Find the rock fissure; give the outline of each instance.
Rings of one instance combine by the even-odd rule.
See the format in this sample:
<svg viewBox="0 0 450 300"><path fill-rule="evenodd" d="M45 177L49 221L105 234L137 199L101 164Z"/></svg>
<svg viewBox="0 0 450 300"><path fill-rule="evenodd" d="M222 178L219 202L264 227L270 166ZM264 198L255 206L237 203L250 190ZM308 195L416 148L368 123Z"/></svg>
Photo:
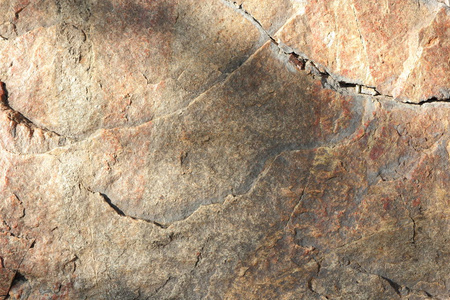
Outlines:
<svg viewBox="0 0 450 300"><path fill-rule="evenodd" d="M103 202L107 204L113 211L121 217L127 218L132 220L135 221L140 221L155 225L156 226L160 228L164 229L168 228L169 225L162 224L158 222L151 220L146 219L144 218L140 218L128 215L120 208L105 194L100 192L96 192L87 187L86 188L83 184L79 184L79 189L83 189L92 194L100 196L103 200Z"/></svg>
<svg viewBox="0 0 450 300"><path fill-rule="evenodd" d="M157 222L155 221L142 218L139 218L125 214L118 206L114 204L108 196L102 193L98 193L103 199L105 203L107 203L119 216L129 218L136 221L144 221L144 222L152 224L163 229L165 229L169 226Z"/></svg>
<svg viewBox="0 0 450 300"><path fill-rule="evenodd" d="M18 20L21 12L30 5L28 4L24 5L26 6L21 7L17 10L15 11L14 15L16 20Z"/></svg>
<svg viewBox="0 0 450 300"><path fill-rule="evenodd" d="M440 103L450 103L450 98L438 99L437 97L433 97L422 101L416 102L402 102L407 104L409 105L420 106L421 106L429 104Z"/></svg>
<svg viewBox="0 0 450 300"><path fill-rule="evenodd" d="M309 173L305 186L302 190L298 201L294 207L290 215L289 214L289 218L284 227L285 228L287 228L291 222L293 217L295 213L302 203L305 196L305 192L309 184L309 178L311 177L311 173Z"/></svg>
<svg viewBox="0 0 450 300"><path fill-rule="evenodd" d="M78 138L73 138L73 143L79 143L91 139L97 135L103 130L113 130L134 128L146 125L150 123L155 123L176 116L182 115L189 109L197 103L203 100L203 96L215 89L216 89L226 82L232 74L233 74L237 71L248 61L256 54L261 47L258 48L252 53L243 61L239 65L224 76L218 81L199 94L195 96L192 100L187 103L187 105L176 110L162 115L158 115L155 117L137 124L130 124L127 126L105 127L99 128L92 132ZM141 72L141 74L145 80L147 85L151 83L145 74ZM132 105L130 104L126 107L128 108ZM90 61L89 66L93 63ZM90 60L92 60L92 58L90 55Z"/></svg>
<svg viewBox="0 0 450 300"><path fill-rule="evenodd" d="M154 295L156 295L167 286L167 284L174 278L172 277L170 275L162 285L155 289Z"/></svg>
<svg viewBox="0 0 450 300"><path fill-rule="evenodd" d="M237 197L247 195L253 191L257 186L258 182L265 177L270 170L277 159L287 153L299 151L304 150L312 150L317 149L323 147L335 147L338 145L343 144L341 141L334 143L326 143L318 145L314 145L309 147L301 147L298 145L290 145L286 147L282 147L269 156L260 163L261 167L256 173L256 175L249 177L248 182L244 187L239 187L239 192L232 191L223 196L213 199L211 199L206 203L199 205L197 208L184 218L173 222L165 224L165 226L169 226L175 223L181 222L186 220L196 213L200 208L218 204L223 204L225 200L229 197ZM303 196L303 192L296 206L291 213L291 217L295 210L301 203L304 195ZM285 227L287 227L289 223L290 218L286 223ZM346 141L344 144L349 144L353 142ZM306 190L309 180L309 176L305 188Z"/></svg>
<svg viewBox="0 0 450 300"><path fill-rule="evenodd" d="M262 25L260 21L256 19L253 15L243 8L243 5L233 1L227 0L221 0L225 5L233 9L240 14L257 28L262 34L266 36L266 39L268 39L278 45L278 44L274 38L268 33Z"/></svg>

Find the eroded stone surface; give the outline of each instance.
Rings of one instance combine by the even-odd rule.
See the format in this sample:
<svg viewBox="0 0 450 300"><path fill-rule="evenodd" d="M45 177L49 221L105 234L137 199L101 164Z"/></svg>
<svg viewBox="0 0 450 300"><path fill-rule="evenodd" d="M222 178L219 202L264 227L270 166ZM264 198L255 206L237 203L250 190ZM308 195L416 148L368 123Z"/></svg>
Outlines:
<svg viewBox="0 0 450 300"><path fill-rule="evenodd" d="M306 55L342 80L374 87L382 94L391 96L405 102L420 102L431 98L448 99L449 95L448 86L450 85L448 73L450 72L448 60L450 53L448 42L450 37L449 24L449 7L433 1L401 1L367 2L348 0L337 1L309 1L304 13L295 17L286 24L276 37L292 48Z"/></svg>
<svg viewBox="0 0 450 300"><path fill-rule="evenodd" d="M449 208L449 104L437 101L448 97L448 7L433 1L373 4L347 1L279 1L275 4L256 1L122 1L25 1L0 1L2 11L0 31L0 298L19 299L445 299L450 297ZM433 97L437 98L420 106L401 102L418 102Z"/></svg>

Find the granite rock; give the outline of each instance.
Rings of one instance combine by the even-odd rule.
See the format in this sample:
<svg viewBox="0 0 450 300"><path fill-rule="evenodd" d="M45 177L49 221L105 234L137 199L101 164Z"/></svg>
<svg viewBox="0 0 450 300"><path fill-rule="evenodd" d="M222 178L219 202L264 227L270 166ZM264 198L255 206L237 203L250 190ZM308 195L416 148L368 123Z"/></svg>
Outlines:
<svg viewBox="0 0 450 300"><path fill-rule="evenodd" d="M323 68L334 74L338 80L374 87L382 94L406 102L418 103L431 99L445 100L449 98L449 67L450 39L449 6L435 1L399 1L367 2L348 0L339 1L309 1L304 10L290 19L275 37L297 51L304 54Z"/></svg>
<svg viewBox="0 0 450 300"><path fill-rule="evenodd" d="M374 3L345 0L321 1L214 1L54 0L30 1L0 0L0 115L0 299L450 299L450 218L449 51L449 7L447 1L392 1Z"/></svg>

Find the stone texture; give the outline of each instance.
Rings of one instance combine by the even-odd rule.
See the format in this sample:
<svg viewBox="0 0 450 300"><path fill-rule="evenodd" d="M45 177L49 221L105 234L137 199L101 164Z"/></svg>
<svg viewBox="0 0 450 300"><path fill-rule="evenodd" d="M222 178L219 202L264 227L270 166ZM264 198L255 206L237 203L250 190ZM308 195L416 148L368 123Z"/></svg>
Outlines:
<svg viewBox="0 0 450 300"><path fill-rule="evenodd" d="M450 297L449 138L449 7L445 1L389 1L385 3L346 1L196 1L12 1L0 1L0 81L0 299L446 299Z"/></svg>
<svg viewBox="0 0 450 300"><path fill-rule="evenodd" d="M380 93L405 102L420 102L432 98L449 99L449 61L450 45L449 6L433 1L393 1L375 2L343 0L341 1L309 1L304 11L290 20L276 36L293 49L297 50L327 69L341 80L376 87Z"/></svg>

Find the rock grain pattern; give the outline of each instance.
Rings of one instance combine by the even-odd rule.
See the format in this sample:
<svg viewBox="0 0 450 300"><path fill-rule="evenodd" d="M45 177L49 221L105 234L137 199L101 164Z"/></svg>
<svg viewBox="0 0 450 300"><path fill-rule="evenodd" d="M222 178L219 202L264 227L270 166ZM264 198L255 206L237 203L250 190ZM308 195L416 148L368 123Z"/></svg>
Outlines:
<svg viewBox="0 0 450 300"><path fill-rule="evenodd" d="M173 1L103 0L0 0L0 299L318 299L450 299L450 7L447 0L366 1L344 0L281 0L277 1L183 0Z"/></svg>

